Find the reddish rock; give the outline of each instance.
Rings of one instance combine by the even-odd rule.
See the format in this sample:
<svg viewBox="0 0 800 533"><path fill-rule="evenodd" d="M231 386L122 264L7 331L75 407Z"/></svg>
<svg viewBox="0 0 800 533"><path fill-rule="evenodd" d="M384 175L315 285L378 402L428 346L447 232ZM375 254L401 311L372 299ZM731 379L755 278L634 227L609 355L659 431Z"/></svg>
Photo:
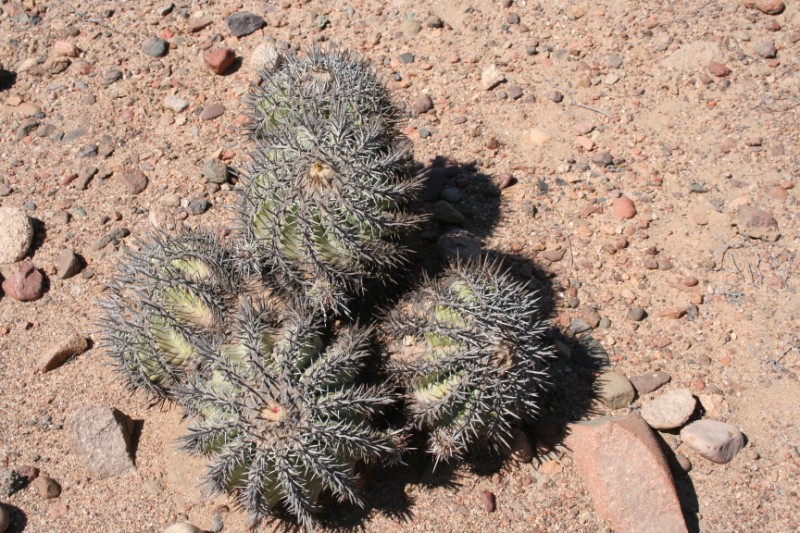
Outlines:
<svg viewBox="0 0 800 533"><path fill-rule="evenodd" d="M640 395L649 393L656 390L671 380L671 376L665 372L657 371L656 373L634 376L628 379Z"/></svg>
<svg viewBox="0 0 800 533"><path fill-rule="evenodd" d="M594 142L586 136L581 135L576 138L578 143L583 149L587 151L591 151L594 147Z"/></svg>
<svg viewBox="0 0 800 533"><path fill-rule="evenodd" d="M128 192L135 195L141 193L148 186L148 178L144 173L138 170L131 169L127 169L120 172L119 176Z"/></svg>
<svg viewBox="0 0 800 533"><path fill-rule="evenodd" d="M708 65L708 69L710 73L717 77L725 77L731 74L731 70L727 66L717 62L712 62Z"/></svg>
<svg viewBox="0 0 800 533"><path fill-rule="evenodd" d="M62 491L60 484L51 478L45 475L41 475L34 480L32 486L37 492L42 499L54 499L59 497Z"/></svg>
<svg viewBox="0 0 800 533"><path fill-rule="evenodd" d="M772 15L777 15L781 13L785 10L785 5L783 1L777 0L744 0L744 6L750 9L754 8L765 14Z"/></svg>
<svg viewBox="0 0 800 533"><path fill-rule="evenodd" d="M488 491L483 491L480 495L480 499L483 507L486 512L491 513L496 510L496 498L494 494Z"/></svg>
<svg viewBox="0 0 800 533"><path fill-rule="evenodd" d="M199 116L200 119L204 121L211 120L217 118L223 114L226 110L223 104L219 103L214 103L203 108Z"/></svg>
<svg viewBox="0 0 800 533"><path fill-rule="evenodd" d="M747 205L737 207L733 223L738 226L739 233L752 238L773 242L780 238L780 233L777 222L772 214L764 210L752 207Z"/></svg>
<svg viewBox="0 0 800 533"><path fill-rule="evenodd" d="M497 183L499 189L503 190L517 183L517 179L513 175L509 173L503 173L498 176Z"/></svg>
<svg viewBox="0 0 800 533"><path fill-rule="evenodd" d="M76 333L65 340L59 343L41 356L37 366L40 372L45 373L61 366L68 360L86 351L89 347L89 342L87 338L82 335Z"/></svg>
<svg viewBox="0 0 800 533"><path fill-rule="evenodd" d="M637 213L636 209L632 200L624 196L612 200L612 204L611 211L613 216L617 218L629 219L635 216Z"/></svg>
<svg viewBox="0 0 800 533"><path fill-rule="evenodd" d="M35 479L39 476L40 472L39 468L29 465L25 465L17 469L17 473L24 478L25 478L28 484L32 483Z"/></svg>
<svg viewBox="0 0 800 533"><path fill-rule="evenodd" d="M42 297L44 290L44 279L42 275L29 260L25 260L14 265L11 273L2 283L2 288L5 293L18 301L27 302L37 300Z"/></svg>
<svg viewBox="0 0 800 533"><path fill-rule="evenodd" d="M227 48L223 49L216 49L205 52L203 57L205 62L213 73L220 75L224 74L233 64L235 60L235 53L232 49Z"/></svg>
<svg viewBox="0 0 800 533"><path fill-rule="evenodd" d="M207 17L192 17L189 22L189 31L193 33L199 31L212 24L213 20Z"/></svg>
<svg viewBox="0 0 800 533"><path fill-rule="evenodd" d="M558 250L549 250L545 251L542 255L543 258L551 262L557 262L562 260L567 250L562 248Z"/></svg>
<svg viewBox="0 0 800 533"><path fill-rule="evenodd" d="M607 419L570 425L566 444L573 452L576 467L587 489L596 510L617 533L639 533L644 532L675 533L687 531L680 505L668 465L655 436L638 414L634 413L623 418Z"/></svg>
<svg viewBox="0 0 800 533"><path fill-rule="evenodd" d="M74 58L78 57L78 51L74 44L64 41L59 40L54 43L53 50L56 55Z"/></svg>

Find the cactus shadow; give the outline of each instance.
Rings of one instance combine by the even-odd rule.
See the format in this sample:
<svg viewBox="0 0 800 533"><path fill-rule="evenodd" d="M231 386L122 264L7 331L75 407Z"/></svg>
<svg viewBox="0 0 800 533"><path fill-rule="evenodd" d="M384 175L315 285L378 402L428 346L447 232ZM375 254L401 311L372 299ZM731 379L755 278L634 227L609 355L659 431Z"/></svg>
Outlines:
<svg viewBox="0 0 800 533"><path fill-rule="evenodd" d="M8 514L9 521L9 525L5 532L6 533L20 533L24 531L28 524L27 515L19 508L10 504L5 503L0 504Z"/></svg>

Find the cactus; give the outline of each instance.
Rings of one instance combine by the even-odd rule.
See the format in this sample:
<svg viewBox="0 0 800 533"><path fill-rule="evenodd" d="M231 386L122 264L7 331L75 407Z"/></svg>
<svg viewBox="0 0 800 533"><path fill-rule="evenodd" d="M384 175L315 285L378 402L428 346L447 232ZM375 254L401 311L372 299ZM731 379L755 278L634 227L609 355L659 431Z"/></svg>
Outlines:
<svg viewBox="0 0 800 533"><path fill-rule="evenodd" d="M215 457L207 479L214 493L234 492L254 523L289 513L305 528L312 528L320 494L325 490L342 500L363 504L356 490L355 466L360 461L373 461L384 457L394 449L393 436L375 428L372 423L377 412L394 400L384 386L368 386L358 381L365 362L369 330L355 328L343 331L327 343L318 317L287 307L283 310L262 301L252 302L245 297L237 314L231 340L210 357L203 375L178 391L178 399L188 412L196 415L183 444L190 451Z"/></svg>
<svg viewBox="0 0 800 533"><path fill-rule="evenodd" d="M128 385L162 399L172 397L172 387L185 379L186 373L196 368L200 362L199 353L212 347L214 338L224 331L224 310L235 297L237 283L231 254L214 238L202 233L190 233L171 238L164 234L156 234L150 241L142 243L138 251L128 251L126 258L117 265L117 278L109 286L108 295L99 302L104 314L99 322L104 335L104 343L117 368L126 378Z"/></svg>
<svg viewBox="0 0 800 533"><path fill-rule="evenodd" d="M253 163L244 178L240 207L243 240L249 253L279 280L279 284L306 296L311 305L326 311L347 313L348 297L361 293L367 279L387 280L390 269L405 261L405 249L397 241L397 237L417 225L422 218L403 209L421 187L421 177L407 173L410 145L406 138L386 130L381 116L358 122L351 118L347 105L339 102L318 102L309 100L304 111L294 113L288 126L271 131L253 155ZM328 118L321 119L320 107L329 110Z"/></svg>
<svg viewBox="0 0 800 533"><path fill-rule="evenodd" d="M293 53L286 54L277 72L261 71L262 83L253 87L246 101L250 122L249 126L251 134L257 138L267 135L273 130L284 128L293 114L305 114L312 110L318 114L317 120L326 120L332 113L334 104L344 107L349 117L356 121L363 121L373 117L381 117L386 127L392 128L402 115L387 93L382 82L372 70L367 62L346 51L333 48L325 51L315 46L305 58Z"/></svg>
<svg viewBox="0 0 800 533"><path fill-rule="evenodd" d="M539 394L545 386L547 363L552 353L542 337L547 325L538 306L537 298L497 265L485 260L481 262L459 262L433 280L426 280L420 289L402 301L389 313L386 323L391 355L390 372L407 390L410 424L413 428L429 431L428 451L439 461L460 457L477 445L485 444L496 449L508 448L515 420L535 418L539 409Z"/></svg>

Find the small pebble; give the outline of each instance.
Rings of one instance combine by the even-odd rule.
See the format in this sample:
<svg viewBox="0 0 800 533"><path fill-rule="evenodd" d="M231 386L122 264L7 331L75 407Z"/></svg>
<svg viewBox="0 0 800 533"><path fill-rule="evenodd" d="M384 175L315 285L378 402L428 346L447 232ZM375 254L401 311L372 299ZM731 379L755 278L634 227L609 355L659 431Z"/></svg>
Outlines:
<svg viewBox="0 0 800 533"><path fill-rule="evenodd" d="M221 184L228 182L228 167L224 162L217 158L210 158L205 163L202 170L203 176L208 183Z"/></svg>
<svg viewBox="0 0 800 533"><path fill-rule="evenodd" d="M165 97L162 103L163 107L177 113L184 111L189 105L189 103L176 95L170 94Z"/></svg>
<svg viewBox="0 0 800 533"><path fill-rule="evenodd" d="M42 274L33 264L30 260L25 260L21 262L16 263L6 279L2 281L2 288L5 294L21 302L28 302L37 300L42 297L44 290L44 278Z"/></svg>
<svg viewBox="0 0 800 533"><path fill-rule="evenodd" d="M282 58L276 46L271 42L266 42L257 46L250 57L250 63L253 69L257 72L265 71L269 73L275 72L280 65Z"/></svg>
<svg viewBox="0 0 800 533"><path fill-rule="evenodd" d="M561 92L553 90L555 91L553 91L548 92L545 96L546 98L551 101L556 103L560 103L563 99L563 95Z"/></svg>
<svg viewBox="0 0 800 533"><path fill-rule="evenodd" d="M597 397L602 403L611 409L618 409L626 407L633 402L635 395L634 389L630 381L620 374L613 372L604 372L598 376L595 382L595 386Z"/></svg>
<svg viewBox="0 0 800 533"><path fill-rule="evenodd" d="M496 509L496 499L495 495L491 492L487 491L481 491L480 497L481 503L484 509L488 513L493 513Z"/></svg>
<svg viewBox="0 0 800 533"><path fill-rule="evenodd" d="M757 45L754 50L757 55L765 59L771 59L776 57L778 52L776 48L774 43L770 41L771 42L764 42Z"/></svg>
<svg viewBox="0 0 800 533"><path fill-rule="evenodd" d="M223 104L219 103L214 103L203 108L199 116L200 120L206 121L211 120L217 118L227 111Z"/></svg>
<svg viewBox="0 0 800 533"><path fill-rule="evenodd" d="M731 70L726 66L720 63L712 61L708 66L708 69L711 74L717 77L725 77L731 74Z"/></svg>
<svg viewBox="0 0 800 533"><path fill-rule="evenodd" d="M253 33L264 26L265 22L263 18L250 12L235 12L224 19L232 35L236 37L242 37Z"/></svg>
<svg viewBox="0 0 800 533"><path fill-rule="evenodd" d="M616 218L629 219L635 216L637 212L633 202L630 198L623 196L612 199L612 208L611 206L612 215Z"/></svg>
<svg viewBox="0 0 800 533"><path fill-rule="evenodd" d="M146 55L153 57L162 57L168 54L169 47L169 43L163 39L153 36L152 36L144 41L142 48L142 52Z"/></svg>
<svg viewBox="0 0 800 533"><path fill-rule="evenodd" d="M235 52L229 48L222 49L217 49L206 51L203 56L204 61L211 71L218 75L224 74L233 64L236 58Z"/></svg>
<svg viewBox="0 0 800 533"><path fill-rule="evenodd" d="M211 206L210 202L205 199L195 199L190 202L186 208L186 211L191 215L197 216L201 215L207 211Z"/></svg>
<svg viewBox="0 0 800 533"><path fill-rule="evenodd" d="M633 320L638 322L642 320L646 317L646 313L644 309L639 306L635 306L630 309L629 313L629 317Z"/></svg>
<svg viewBox="0 0 800 533"><path fill-rule="evenodd" d="M680 433L681 440L703 457L713 462L724 464L730 462L733 458L744 446L744 438L742 434L735 426L719 421L706 419L694 422L683 428Z"/></svg>
<svg viewBox="0 0 800 533"><path fill-rule="evenodd" d="M63 279L69 278L80 272L81 268L81 260L74 250L70 249L64 249L56 260L55 265L58 278Z"/></svg>
<svg viewBox="0 0 800 533"><path fill-rule="evenodd" d="M641 411L642 418L654 429L665 430L679 428L690 418L694 411L696 406L696 400L688 389L677 389L669 391L657 398L643 405Z"/></svg>
<svg viewBox="0 0 800 533"><path fill-rule="evenodd" d="M412 107L412 110L415 115L424 114L434 108L434 104L430 96L424 93L423 93L416 99Z"/></svg>
<svg viewBox="0 0 800 533"><path fill-rule="evenodd" d="M37 492L40 497L44 499L54 499L59 497L62 491L60 484L48 476L44 475L41 475L36 478L32 484L32 486Z"/></svg>
<svg viewBox="0 0 800 533"><path fill-rule="evenodd" d="M0 207L0 264L13 263L18 261L25 257L32 243L34 232L30 219L24 211L18 208L10 207Z"/></svg>

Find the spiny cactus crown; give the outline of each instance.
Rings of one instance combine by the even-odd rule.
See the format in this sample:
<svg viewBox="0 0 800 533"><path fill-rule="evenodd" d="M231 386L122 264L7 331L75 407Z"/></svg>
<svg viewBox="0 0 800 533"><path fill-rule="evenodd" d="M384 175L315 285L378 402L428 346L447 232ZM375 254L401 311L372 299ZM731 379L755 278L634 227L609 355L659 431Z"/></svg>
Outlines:
<svg viewBox="0 0 800 533"><path fill-rule="evenodd" d="M407 387L412 427L431 431L428 451L444 461L462 455L475 445L484 443L497 448L508 447L513 423L518 418L532 419L539 411L539 396L546 379L546 361L552 356L542 337L546 327L536 297L493 263L459 262L434 280L427 280L416 293L404 300L389 315L386 326L392 340L393 361L390 368L395 377Z"/></svg>
<svg viewBox="0 0 800 533"><path fill-rule="evenodd" d="M253 161L242 191L241 212L242 233L248 249L271 269L281 282L308 296L310 304L325 310L346 311L347 296L360 292L363 282L368 279L386 279L389 269L404 261L405 251L395 238L419 223L420 217L408 213L402 209L420 189L421 177L407 174L410 145L405 138L387 131L379 116L355 122L339 101L323 103L308 102L310 110L292 115L293 128L278 128L265 135L264 142L253 155ZM328 119L319 120L318 107L330 109Z"/></svg>
<svg viewBox="0 0 800 533"><path fill-rule="evenodd" d="M262 83L252 88L246 102L251 120L249 125L252 135L257 138L277 129L282 129L292 124L291 115L298 112L307 114L313 107L318 120L326 120L331 114L334 103L343 109L353 121L359 121L373 117L381 117L387 128L393 127L402 115L386 91L384 85L365 60L356 57L348 51L331 48L325 51L315 46L307 56L302 57L290 52L284 58L279 69L273 73L261 71Z"/></svg>
<svg viewBox="0 0 800 533"><path fill-rule="evenodd" d="M320 319L288 308L282 317L274 306L245 299L237 315L232 340L207 360L205 373L179 392L179 402L196 417L185 442L186 449L215 456L208 480L215 492L233 491L255 524L286 511L307 528L311 527L318 497L324 489L343 500L362 504L354 485L356 462L381 459L393 450L392 437L372 426L374 416L394 399L385 387L361 385L358 379L368 355L368 331L356 328L344 331L329 342L322 336Z"/></svg>
<svg viewBox="0 0 800 533"><path fill-rule="evenodd" d="M169 238L165 235L156 234L150 241L142 243L139 251L129 251L117 267L118 275L109 288L108 295L99 303L105 312L99 322L105 334L104 342L116 366L126 377L129 385L160 398L170 397L172 385L182 382L184 374L199 363L198 353L208 348L214 336L222 332L226 305L235 295L235 276L231 254L214 238L200 232Z"/></svg>

